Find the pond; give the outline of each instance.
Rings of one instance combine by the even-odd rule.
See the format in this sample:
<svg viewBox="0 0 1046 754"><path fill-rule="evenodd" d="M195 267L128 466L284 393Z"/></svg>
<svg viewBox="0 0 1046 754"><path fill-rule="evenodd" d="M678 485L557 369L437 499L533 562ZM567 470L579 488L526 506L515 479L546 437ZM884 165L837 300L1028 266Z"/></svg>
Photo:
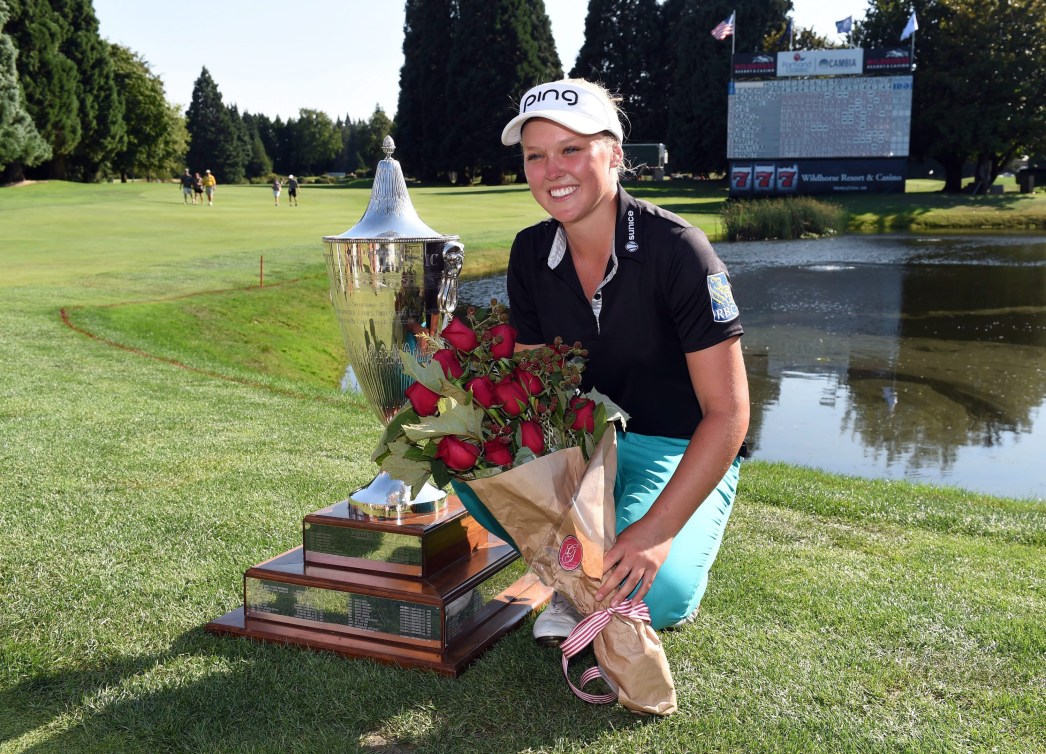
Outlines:
<svg viewBox="0 0 1046 754"><path fill-rule="evenodd" d="M717 251L729 266L746 333L742 340L752 399L752 418L748 437L753 457L872 478L907 479L1001 495L1046 500L1046 235L961 234L848 236L816 240L718 244ZM462 283L459 301L486 304L492 297L508 301L501 277Z"/></svg>

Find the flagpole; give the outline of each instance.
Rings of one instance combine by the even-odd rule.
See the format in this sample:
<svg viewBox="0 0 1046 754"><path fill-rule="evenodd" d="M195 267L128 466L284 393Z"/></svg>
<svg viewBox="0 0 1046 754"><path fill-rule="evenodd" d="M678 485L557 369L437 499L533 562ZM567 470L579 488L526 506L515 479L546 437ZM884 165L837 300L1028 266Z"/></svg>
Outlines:
<svg viewBox="0 0 1046 754"><path fill-rule="evenodd" d="M734 28L733 33L731 36L732 46L731 61L736 52L736 43L737 29L736 8L732 11L732 15L734 22Z"/></svg>

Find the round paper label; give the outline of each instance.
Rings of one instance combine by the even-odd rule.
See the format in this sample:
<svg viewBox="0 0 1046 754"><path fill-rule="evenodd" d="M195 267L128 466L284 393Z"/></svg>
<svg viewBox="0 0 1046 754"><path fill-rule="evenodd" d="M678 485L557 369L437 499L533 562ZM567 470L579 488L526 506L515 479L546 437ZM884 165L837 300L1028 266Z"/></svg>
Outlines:
<svg viewBox="0 0 1046 754"><path fill-rule="evenodd" d="M560 548L559 559L560 566L565 570L571 571L577 569L582 562L583 549L579 540L572 535L568 535L564 540Z"/></svg>

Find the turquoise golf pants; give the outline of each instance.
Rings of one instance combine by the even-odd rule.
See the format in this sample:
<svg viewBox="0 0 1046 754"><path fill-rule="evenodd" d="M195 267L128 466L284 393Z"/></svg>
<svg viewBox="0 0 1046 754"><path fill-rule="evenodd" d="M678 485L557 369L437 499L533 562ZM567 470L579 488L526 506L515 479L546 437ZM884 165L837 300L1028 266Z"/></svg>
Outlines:
<svg viewBox="0 0 1046 754"><path fill-rule="evenodd" d="M696 612L707 588L709 571L718 553L735 496L741 460L738 456L713 491L700 505L674 539L668 557L656 575L654 582L644 599L650 610L652 626L657 629L673 626ZM624 433L618 435L618 467L615 485L616 527L619 533L647 513L675 471L688 444L688 440Z"/></svg>

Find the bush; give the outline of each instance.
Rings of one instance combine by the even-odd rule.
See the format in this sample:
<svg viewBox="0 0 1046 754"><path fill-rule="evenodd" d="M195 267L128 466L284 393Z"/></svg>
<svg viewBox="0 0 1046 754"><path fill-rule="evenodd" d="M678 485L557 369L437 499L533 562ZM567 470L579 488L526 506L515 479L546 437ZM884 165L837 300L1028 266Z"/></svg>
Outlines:
<svg viewBox="0 0 1046 754"><path fill-rule="evenodd" d="M785 198L746 200L732 200L725 203L721 211L721 218L726 229L726 236L728 241L762 240L782 240L826 236L838 233L845 227L845 212L840 206L807 197L789 197Z"/></svg>

